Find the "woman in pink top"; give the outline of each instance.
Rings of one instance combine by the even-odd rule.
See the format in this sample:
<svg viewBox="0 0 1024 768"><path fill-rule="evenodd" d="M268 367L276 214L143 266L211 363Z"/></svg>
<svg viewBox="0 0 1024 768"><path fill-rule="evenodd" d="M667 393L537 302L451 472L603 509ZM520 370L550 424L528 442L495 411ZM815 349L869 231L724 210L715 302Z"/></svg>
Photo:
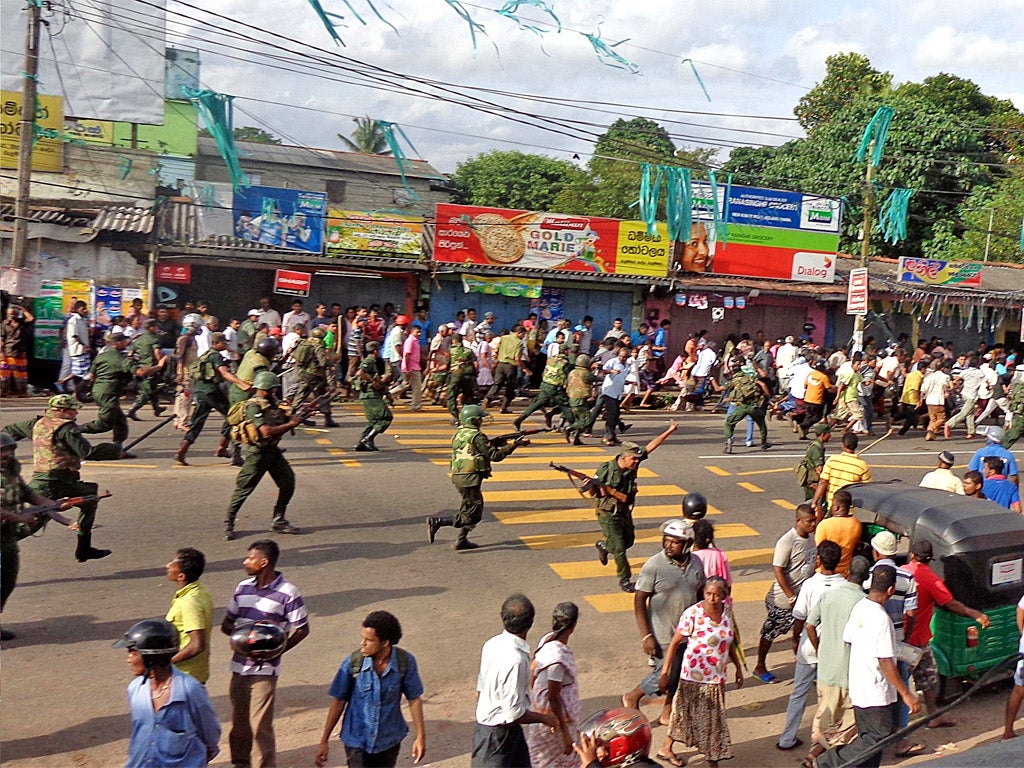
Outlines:
<svg viewBox="0 0 1024 768"><path fill-rule="evenodd" d="M714 526L705 519L699 519L693 523L693 530L695 539L692 551L701 561L704 568L705 577L720 576L731 587L731 574L727 558L724 552L717 548L714 544Z"/></svg>

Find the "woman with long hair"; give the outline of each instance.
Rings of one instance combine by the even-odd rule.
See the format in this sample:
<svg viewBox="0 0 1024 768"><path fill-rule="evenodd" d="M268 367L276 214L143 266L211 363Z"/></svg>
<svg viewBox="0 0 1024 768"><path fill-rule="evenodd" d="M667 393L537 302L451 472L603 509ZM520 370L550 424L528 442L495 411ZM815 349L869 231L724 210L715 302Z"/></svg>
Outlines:
<svg viewBox="0 0 1024 768"><path fill-rule="evenodd" d="M577 624L579 608L572 602L562 602L555 607L552 619L552 630L540 639L532 667L531 707L537 712L554 712L560 725L556 731L544 725L530 725L526 727L526 737L532 764L549 768L580 768L580 759L571 746L579 737L579 719L581 707L575 658L568 644Z"/></svg>

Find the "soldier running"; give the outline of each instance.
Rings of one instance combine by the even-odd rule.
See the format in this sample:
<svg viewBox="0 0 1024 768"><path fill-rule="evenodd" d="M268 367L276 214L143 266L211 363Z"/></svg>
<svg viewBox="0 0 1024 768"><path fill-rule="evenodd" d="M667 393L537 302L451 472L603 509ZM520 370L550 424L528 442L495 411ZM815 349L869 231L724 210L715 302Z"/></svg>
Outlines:
<svg viewBox="0 0 1024 768"><path fill-rule="evenodd" d="M337 384L335 367L331 360L323 339L325 331L323 325L313 329L309 337L300 341L292 351L291 356L298 367L298 383L293 402L297 406L308 400L313 400L335 390ZM319 410L324 414L324 427L331 428L339 427L332 417L330 398L325 398Z"/></svg>
<svg viewBox="0 0 1024 768"><path fill-rule="evenodd" d="M550 356L543 371L539 394L513 422L516 430L520 429L522 424L532 413L544 409L546 428L553 429L552 420L557 409L562 415L562 428L573 421L573 415L566 392L567 372L570 366L568 355L563 352L564 344L557 354Z"/></svg>
<svg viewBox="0 0 1024 768"><path fill-rule="evenodd" d="M149 318L144 323L144 331L131 340L130 346L132 355L137 364L147 367L156 365L165 357L160 348L160 337L158 333L158 322L156 318ZM160 417L165 409L159 403L160 388L163 372L159 376L149 375L142 378L138 383L138 394L134 403L127 413L127 418L136 421L140 420L136 414L145 404L152 404L154 415Z"/></svg>
<svg viewBox="0 0 1024 768"><path fill-rule="evenodd" d="M252 384L257 374L261 371L269 371L275 358L280 353L280 345L274 337L264 336L256 341L254 347L244 354L235 373L239 381L230 383L228 389L228 399L229 407L246 400L252 395ZM218 449L216 456L226 458L231 458L234 466L242 466L241 447L236 442L233 452L229 453L225 450Z"/></svg>
<svg viewBox="0 0 1024 768"><path fill-rule="evenodd" d="M377 365L380 353L380 344L375 341L368 341L365 346L366 357L359 363L354 382L359 391L359 399L362 405L367 424L355 449L360 452L381 450L375 445L375 437L385 432L393 420L393 415L385 399L387 389L388 374L381 376Z"/></svg>
<svg viewBox="0 0 1024 768"><path fill-rule="evenodd" d="M282 385L279 376L265 370L258 373L253 382L254 393L245 405L243 422L235 428L244 447L244 462L236 480L236 488L231 498L225 522L224 541L233 540L235 523L238 511L257 486L265 474L269 473L278 488L278 496L273 511L272 532L294 534L301 532L286 519L286 511L295 489L295 476L279 445L281 437L302 423L282 409L274 393Z"/></svg>
<svg viewBox="0 0 1024 768"><path fill-rule="evenodd" d="M566 441L574 445L582 445L581 434L591 431L593 423L591 417L591 397L594 386L600 383L600 378L591 369L592 359L589 355L581 354L576 357L573 369L569 372L566 384L566 392L572 412L572 419L564 428Z"/></svg>
<svg viewBox="0 0 1024 768"><path fill-rule="evenodd" d="M759 428L761 439L761 450L767 450L770 446L765 418L765 404L770 397L770 393L763 381L758 378L755 372L746 368L742 358L735 357L730 360L729 366L731 373L731 402L736 406L734 411L727 416L725 422L725 442L724 453L732 454L735 425L749 415Z"/></svg>
<svg viewBox="0 0 1024 768"><path fill-rule="evenodd" d="M50 398L44 415L28 421L7 425L2 431L18 440L31 437L33 445L33 476L29 484L30 490L52 499L97 495L98 484L82 482L80 478L81 460L112 460L126 456L117 443L103 443L93 447L81 434L75 421L80 405L71 395L57 395ZM76 560L80 563L106 557L111 554L111 550L93 548L92 543L92 529L98 505L98 501L89 501L78 505Z"/></svg>
<svg viewBox="0 0 1024 768"><path fill-rule="evenodd" d="M456 550L476 549L479 545L468 540L468 535L482 519L484 504L481 488L483 480L491 476L491 463L502 461L521 445L529 445L529 440L521 438L501 441L489 440L481 430L481 422L487 414L479 405L471 404L462 407L460 414L460 426L453 437L451 464L452 482L458 490L462 499L459 512L453 517L432 516L427 518L428 538L432 544L440 527L451 526L459 529L457 539L452 548Z"/></svg>
<svg viewBox="0 0 1024 768"><path fill-rule="evenodd" d="M474 403L475 397L478 366L475 353L463 344L463 336L458 333L453 334L449 357L449 376L446 401L447 409L451 415L453 427L459 424L458 397L461 393L463 407Z"/></svg>

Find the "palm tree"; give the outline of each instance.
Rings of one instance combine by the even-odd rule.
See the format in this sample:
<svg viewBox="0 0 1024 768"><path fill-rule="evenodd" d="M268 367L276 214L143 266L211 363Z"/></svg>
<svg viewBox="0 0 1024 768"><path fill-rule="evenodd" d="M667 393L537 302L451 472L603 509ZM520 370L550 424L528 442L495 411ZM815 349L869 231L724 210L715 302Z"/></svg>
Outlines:
<svg viewBox="0 0 1024 768"><path fill-rule="evenodd" d="M381 155L390 155L391 151L388 147L384 134L376 120L367 116L363 118L352 118L357 127L351 135L351 139L338 133L338 137L350 151L362 153Z"/></svg>

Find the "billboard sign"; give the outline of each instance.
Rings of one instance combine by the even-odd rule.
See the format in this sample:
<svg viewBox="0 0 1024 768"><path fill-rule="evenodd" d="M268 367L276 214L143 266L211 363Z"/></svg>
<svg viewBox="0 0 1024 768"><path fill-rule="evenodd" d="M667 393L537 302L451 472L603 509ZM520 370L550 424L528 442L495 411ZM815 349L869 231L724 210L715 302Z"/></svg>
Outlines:
<svg viewBox="0 0 1024 768"><path fill-rule="evenodd" d="M558 271L578 271L608 274L662 276L666 275L670 248L666 225L658 223L656 236L648 235L643 222L542 212L439 204L436 215L436 232L433 257L436 261L468 265L510 266Z"/></svg>
<svg viewBox="0 0 1024 768"><path fill-rule="evenodd" d="M303 297L308 297L310 288L312 274L305 272L279 269L275 271L275 275L273 292L276 294Z"/></svg>
<svg viewBox="0 0 1024 768"><path fill-rule="evenodd" d="M52 172L61 172L63 168L63 141L58 137L63 125L63 105L61 97L39 94L37 98L36 123L37 127L59 138L51 138L44 135L37 136L32 152L31 169L35 171ZM0 168L18 168L18 163L22 93L4 90L0 95Z"/></svg>
<svg viewBox="0 0 1024 768"><path fill-rule="evenodd" d="M867 268L857 268L850 271L846 314L851 315L866 315L868 311L869 279Z"/></svg>
<svg viewBox="0 0 1024 768"><path fill-rule="evenodd" d="M327 232L326 245L327 255L337 252L364 252L381 253L418 258L422 253L423 218L386 213L374 213L329 209L327 213Z"/></svg>
<svg viewBox="0 0 1024 768"><path fill-rule="evenodd" d="M158 264L156 271L156 281L162 283L174 283L189 284L191 281L191 265L187 264Z"/></svg>
<svg viewBox="0 0 1024 768"><path fill-rule="evenodd" d="M236 190L233 196L234 233L236 237L274 247L290 249L319 254L322 250L326 199L326 194L299 190L257 186Z"/></svg>
<svg viewBox="0 0 1024 768"><path fill-rule="evenodd" d="M957 285L977 287L981 287L981 278L982 264L921 258L901 257L898 270L898 282L933 285Z"/></svg>

